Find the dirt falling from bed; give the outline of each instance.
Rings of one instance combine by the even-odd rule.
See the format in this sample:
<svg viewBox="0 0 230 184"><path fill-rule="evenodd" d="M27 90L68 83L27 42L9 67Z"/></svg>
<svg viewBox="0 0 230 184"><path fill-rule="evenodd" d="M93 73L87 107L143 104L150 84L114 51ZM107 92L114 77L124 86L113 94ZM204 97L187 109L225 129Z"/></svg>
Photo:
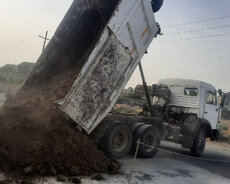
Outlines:
<svg viewBox="0 0 230 184"><path fill-rule="evenodd" d="M67 120L59 109L52 106L53 102L64 97L67 93L76 77L79 72L74 69L72 69L52 78L45 83L37 85L30 89L22 91L14 97L9 98L0 113L0 169L7 172L15 171L30 175L40 174L38 175L56 175L58 174L80 176L78 175L89 175L96 172L111 172L116 171L119 167L118 163L105 157L103 153L97 149L96 145L84 134L78 131L75 123Z"/></svg>

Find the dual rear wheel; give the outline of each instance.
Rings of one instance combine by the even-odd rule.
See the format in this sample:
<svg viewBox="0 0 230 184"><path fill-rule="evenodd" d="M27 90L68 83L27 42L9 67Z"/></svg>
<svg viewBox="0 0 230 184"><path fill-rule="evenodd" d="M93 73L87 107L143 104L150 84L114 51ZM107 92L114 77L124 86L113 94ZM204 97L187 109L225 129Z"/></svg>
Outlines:
<svg viewBox="0 0 230 184"><path fill-rule="evenodd" d="M155 126L151 125L146 125L146 124L137 128L133 135L134 141L133 139L133 144L132 149L133 147L133 153L134 151L135 153L137 145L139 139L140 142L139 149L138 148L137 156L143 158L150 158L154 156L157 152L157 147L159 147L160 143L160 138L158 129Z"/></svg>
<svg viewBox="0 0 230 184"><path fill-rule="evenodd" d="M150 158L154 156L157 152L156 146L157 148L160 144L160 137L158 134L157 128L151 125L147 125L142 123L137 123L133 124L130 128L127 124L123 123L115 123L109 127L105 134L101 140L100 146L103 151L108 157L113 158L121 158L128 154L131 150L134 154L137 146L137 142L140 138L141 145L140 143L138 151L136 156L143 158Z"/></svg>
<svg viewBox="0 0 230 184"><path fill-rule="evenodd" d="M121 158L128 154L131 149L133 139L132 134L129 128L126 124L122 123L115 123L108 127L108 128L104 135L101 139L100 146L103 151L105 155L111 158L117 158L115 159Z"/></svg>

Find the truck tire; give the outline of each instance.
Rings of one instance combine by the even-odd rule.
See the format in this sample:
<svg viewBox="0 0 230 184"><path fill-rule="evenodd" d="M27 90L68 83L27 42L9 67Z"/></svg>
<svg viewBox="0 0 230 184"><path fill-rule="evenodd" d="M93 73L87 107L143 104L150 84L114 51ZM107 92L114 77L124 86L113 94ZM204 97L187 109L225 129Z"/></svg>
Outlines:
<svg viewBox="0 0 230 184"><path fill-rule="evenodd" d="M204 151L206 142L206 133L204 129L199 129L195 138L194 141L192 148L190 150L191 155L195 156L196 157L201 157Z"/></svg>
<svg viewBox="0 0 230 184"><path fill-rule="evenodd" d="M131 132L134 136L134 134L139 127L145 124L143 123L133 123L135 124L131 125Z"/></svg>
<svg viewBox="0 0 230 184"><path fill-rule="evenodd" d="M139 147L137 154L138 157L145 158L150 158L154 156L157 152L157 147L159 147L160 143L160 137L158 131L158 130L155 126L151 125L145 125L147 124L140 126L136 131L133 136L134 141L133 148L133 152L137 151L136 150L137 142L140 138L140 142L154 147L155 148L153 148L140 144Z"/></svg>
<svg viewBox="0 0 230 184"><path fill-rule="evenodd" d="M116 159L121 158L128 154L130 152L132 145L132 135L130 129L126 124L121 123L117 123L115 124L114 124L110 127L107 130L104 136L102 137L100 146L105 155L111 158L115 158Z"/></svg>

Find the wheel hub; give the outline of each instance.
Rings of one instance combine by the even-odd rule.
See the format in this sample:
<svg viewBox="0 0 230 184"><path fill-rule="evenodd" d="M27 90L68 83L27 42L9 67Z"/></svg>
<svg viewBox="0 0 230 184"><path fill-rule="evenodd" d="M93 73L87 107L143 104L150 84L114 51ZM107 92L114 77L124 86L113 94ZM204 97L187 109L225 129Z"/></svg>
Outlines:
<svg viewBox="0 0 230 184"><path fill-rule="evenodd" d="M112 146L114 150L119 152L124 149L125 149L126 145L127 147L128 142L128 138L127 134L123 131L118 131L120 132L117 132L114 136L112 140Z"/></svg>
<svg viewBox="0 0 230 184"><path fill-rule="evenodd" d="M144 146L144 149L147 151L151 151L156 148L154 148L156 144L156 142L155 138L153 134L148 134L148 136L147 134L143 140L144 144L148 145L150 146ZM153 147L150 147L151 146Z"/></svg>

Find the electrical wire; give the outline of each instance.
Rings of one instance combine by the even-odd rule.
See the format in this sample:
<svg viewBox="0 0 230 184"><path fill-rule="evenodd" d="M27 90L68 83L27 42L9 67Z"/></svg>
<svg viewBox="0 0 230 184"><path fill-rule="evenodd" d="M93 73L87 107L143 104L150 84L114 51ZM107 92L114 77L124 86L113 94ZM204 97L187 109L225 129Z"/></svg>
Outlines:
<svg viewBox="0 0 230 184"><path fill-rule="evenodd" d="M32 40L19 44L15 44L17 45L10 46L3 48L0 47L0 52L4 51L3 52L5 51L6 53L7 51L19 48L23 46L25 46L29 44L32 44L30 43L35 41L33 40Z"/></svg>
<svg viewBox="0 0 230 184"><path fill-rule="evenodd" d="M20 51L25 49L32 48L32 47L40 45L40 43L36 43L38 44L34 44L28 45L26 46L21 48L15 49L11 50L13 49L11 49L1 52L0 50L0 54L8 53L9 52L13 52L11 53L15 52ZM1 56L2 56L2 55L1 54Z"/></svg>
<svg viewBox="0 0 230 184"><path fill-rule="evenodd" d="M222 26L214 27L205 28L190 30L181 32L167 33L162 35L167 35L165 36L169 35L173 35L184 34L188 33L199 32L211 30L215 30L220 29L229 28L230 26L230 25L226 25Z"/></svg>
<svg viewBox="0 0 230 184"><path fill-rule="evenodd" d="M179 41L183 41L192 40L201 39L212 38L219 37L230 36L230 33L225 33L227 34L216 34L204 36L189 37L181 38L177 39L165 40L157 41L160 42L166 42Z"/></svg>
<svg viewBox="0 0 230 184"><path fill-rule="evenodd" d="M7 46L11 46L12 45L26 43L24 42L30 41L34 38L38 37L36 36L29 36L31 37L27 37L23 39L17 40L10 42L2 43L0 44L0 48Z"/></svg>
<svg viewBox="0 0 230 184"><path fill-rule="evenodd" d="M215 21L218 20L230 18L230 15L226 16L218 17L214 18L204 19L188 22L187 22L176 24L165 26L169 28L170 28L182 26L193 24L195 24L205 22Z"/></svg>

